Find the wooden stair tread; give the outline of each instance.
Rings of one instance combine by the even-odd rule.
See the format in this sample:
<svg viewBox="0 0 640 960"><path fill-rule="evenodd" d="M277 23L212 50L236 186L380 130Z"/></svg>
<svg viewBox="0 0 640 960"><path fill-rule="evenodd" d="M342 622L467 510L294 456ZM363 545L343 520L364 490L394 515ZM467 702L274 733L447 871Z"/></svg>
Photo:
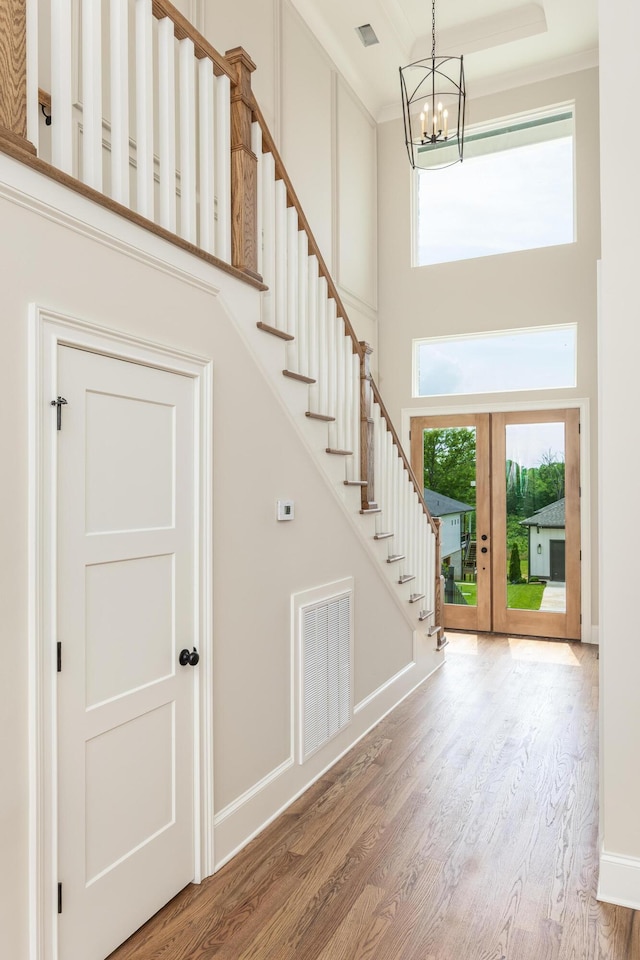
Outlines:
<svg viewBox="0 0 640 960"><path fill-rule="evenodd" d="M325 422L335 422L335 417L318 413L317 413L308 410L305 414L306 417L312 419Z"/></svg>
<svg viewBox="0 0 640 960"><path fill-rule="evenodd" d="M390 538L394 536L394 534L390 532L382 532L374 535L374 540L384 540Z"/></svg>
<svg viewBox="0 0 640 960"><path fill-rule="evenodd" d="M399 578L397 582L401 585L409 582L415 580L415 575L411 574L405 574Z"/></svg>
<svg viewBox="0 0 640 960"><path fill-rule="evenodd" d="M425 595L422 593L412 593L409 599L409 603L413 604L424 598Z"/></svg>
<svg viewBox="0 0 640 960"><path fill-rule="evenodd" d="M438 642L436 648L437 651L442 651L449 643L448 639L445 634L440 642Z"/></svg>
<svg viewBox="0 0 640 960"><path fill-rule="evenodd" d="M363 487L368 485L368 481L356 480L343 480L344 485L349 486L354 486Z"/></svg>
<svg viewBox="0 0 640 960"><path fill-rule="evenodd" d="M258 322L257 325L258 329L287 341L292 341L296 338L291 334L262 322Z"/></svg>
<svg viewBox="0 0 640 960"><path fill-rule="evenodd" d="M307 384L315 384L316 380L301 374L291 371L285 369L282 372L284 376Z"/></svg>
<svg viewBox="0 0 640 960"><path fill-rule="evenodd" d="M352 456L354 451L332 448L326 448L326 453L331 455L346 456Z"/></svg>
<svg viewBox="0 0 640 960"><path fill-rule="evenodd" d="M368 508L359 510L361 515L366 515L377 514L381 513L381 508L377 507L372 507Z"/></svg>
<svg viewBox="0 0 640 960"><path fill-rule="evenodd" d="M428 636L431 636L430 637L434 635L440 631L440 626L436 625L432 625L429 629L428 632Z"/></svg>
<svg viewBox="0 0 640 960"><path fill-rule="evenodd" d="M422 610L419 615L419 621L423 621L428 619L428 618L432 616L433 612L434 611Z"/></svg>
<svg viewBox="0 0 640 960"><path fill-rule="evenodd" d="M397 554L395 555L391 555L387 558L386 562L389 564L397 562L406 558L406 555Z"/></svg>

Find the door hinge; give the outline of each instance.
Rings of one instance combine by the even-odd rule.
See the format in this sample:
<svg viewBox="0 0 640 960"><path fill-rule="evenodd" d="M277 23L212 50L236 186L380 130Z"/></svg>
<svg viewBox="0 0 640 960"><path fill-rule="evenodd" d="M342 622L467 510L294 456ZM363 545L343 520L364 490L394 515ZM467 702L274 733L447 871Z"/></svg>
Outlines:
<svg viewBox="0 0 640 960"><path fill-rule="evenodd" d="M580 549L579 554L579 558L581 562L582 560L582 552Z"/></svg>
<svg viewBox="0 0 640 960"><path fill-rule="evenodd" d="M581 486L579 486L579 496L580 498L582 494L581 493Z"/></svg>
<svg viewBox="0 0 640 960"><path fill-rule="evenodd" d="M59 640L57 643L57 672L60 673L62 668L62 645Z"/></svg>
<svg viewBox="0 0 640 960"><path fill-rule="evenodd" d="M62 913L62 883L59 882L57 886L57 913L60 914Z"/></svg>

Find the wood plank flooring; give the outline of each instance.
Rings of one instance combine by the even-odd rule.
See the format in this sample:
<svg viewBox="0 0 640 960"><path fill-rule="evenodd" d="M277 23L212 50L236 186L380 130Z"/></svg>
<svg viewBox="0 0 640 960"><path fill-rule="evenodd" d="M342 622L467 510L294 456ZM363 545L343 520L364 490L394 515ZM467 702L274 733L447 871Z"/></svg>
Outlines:
<svg viewBox="0 0 640 960"><path fill-rule="evenodd" d="M640 912L597 902L597 648L569 643L451 634L446 665L401 705L233 861L201 886L190 886L112 955L111 960L395 960L640 960Z"/></svg>

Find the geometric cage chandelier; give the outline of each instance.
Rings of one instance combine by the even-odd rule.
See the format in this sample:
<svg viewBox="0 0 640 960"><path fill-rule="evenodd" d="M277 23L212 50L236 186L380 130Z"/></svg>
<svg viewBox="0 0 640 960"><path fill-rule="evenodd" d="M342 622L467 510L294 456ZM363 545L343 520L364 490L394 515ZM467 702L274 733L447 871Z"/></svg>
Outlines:
<svg viewBox="0 0 640 960"><path fill-rule="evenodd" d="M463 57L436 56L435 22L435 0L432 0L432 48L431 57L410 64L400 70L400 77L406 147L412 168L438 169L463 161L466 92L464 76Z"/></svg>

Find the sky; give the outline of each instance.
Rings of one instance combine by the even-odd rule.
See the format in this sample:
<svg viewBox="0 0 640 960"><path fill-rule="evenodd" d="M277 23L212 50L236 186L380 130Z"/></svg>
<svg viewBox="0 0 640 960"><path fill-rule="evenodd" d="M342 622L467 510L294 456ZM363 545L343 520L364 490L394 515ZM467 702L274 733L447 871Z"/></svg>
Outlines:
<svg viewBox="0 0 640 960"><path fill-rule="evenodd" d="M419 177L418 220L418 265L426 265L574 242L573 177L573 138L565 137L469 158L448 168L422 172Z"/></svg>
<svg viewBox="0 0 640 960"><path fill-rule="evenodd" d="M576 329L574 325L544 327L533 330L499 332L483 335L426 340L417 344L418 384L419 396L435 396L576 386Z"/></svg>

